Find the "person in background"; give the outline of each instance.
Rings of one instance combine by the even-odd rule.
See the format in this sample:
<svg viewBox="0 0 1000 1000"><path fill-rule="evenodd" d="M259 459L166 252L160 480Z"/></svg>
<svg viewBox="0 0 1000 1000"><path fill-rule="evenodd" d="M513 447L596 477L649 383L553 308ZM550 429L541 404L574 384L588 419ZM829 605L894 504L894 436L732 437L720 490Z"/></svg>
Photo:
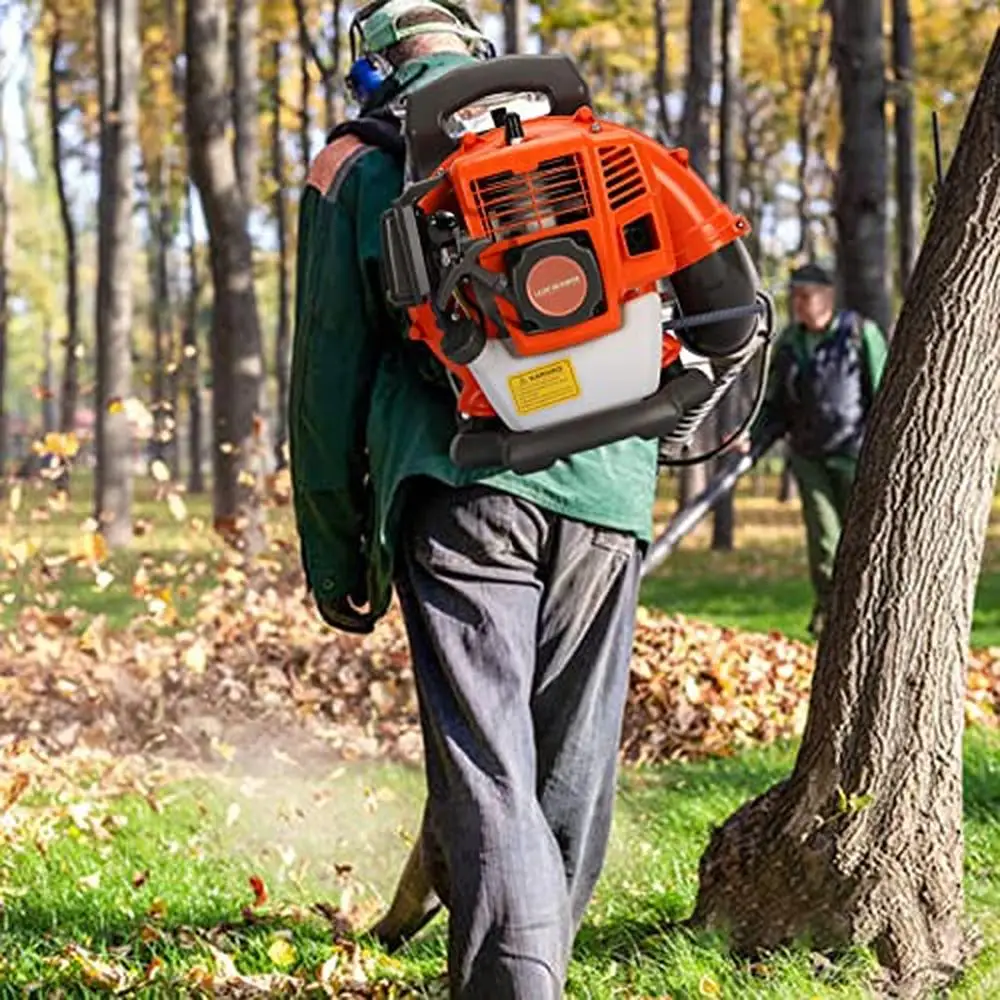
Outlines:
<svg viewBox="0 0 1000 1000"><path fill-rule="evenodd" d="M881 382L888 352L886 339L877 324L853 311L836 309L833 277L824 267L811 262L793 271L790 282L792 322L780 335L775 344L769 382L763 407L748 436L741 443L741 449L764 448L785 438L791 469L800 494L815 603L808 630L818 638L828 617L835 557L857 470L858 458L872 404Z"/></svg>

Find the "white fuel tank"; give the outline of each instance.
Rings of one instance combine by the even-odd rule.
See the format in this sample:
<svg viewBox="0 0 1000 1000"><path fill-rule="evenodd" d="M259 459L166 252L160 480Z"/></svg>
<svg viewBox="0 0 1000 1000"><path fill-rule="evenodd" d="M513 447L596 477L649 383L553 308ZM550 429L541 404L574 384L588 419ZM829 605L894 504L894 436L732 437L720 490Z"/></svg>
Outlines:
<svg viewBox="0 0 1000 1000"><path fill-rule="evenodd" d="M651 293L631 300L623 305L623 322L619 330L565 350L527 357L514 356L500 340L490 339L483 353L468 366L501 420L513 431L526 431L546 427L641 400L656 391L660 382L663 336L659 293Z"/></svg>

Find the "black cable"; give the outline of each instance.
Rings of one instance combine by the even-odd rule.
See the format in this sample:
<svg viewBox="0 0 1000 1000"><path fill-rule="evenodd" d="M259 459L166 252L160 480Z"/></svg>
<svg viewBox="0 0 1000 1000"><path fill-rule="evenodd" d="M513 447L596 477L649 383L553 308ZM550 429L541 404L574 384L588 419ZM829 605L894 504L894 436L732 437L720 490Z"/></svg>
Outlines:
<svg viewBox="0 0 1000 1000"><path fill-rule="evenodd" d="M765 354L754 403L749 414L738 429L713 450L693 458L666 459L661 455L658 463L660 468L685 468L704 463L718 456L729 449L734 442L746 432L747 428L753 424L763 407L771 361L771 337L767 336L763 348ZM728 391L732 391L738 385L735 381Z"/></svg>

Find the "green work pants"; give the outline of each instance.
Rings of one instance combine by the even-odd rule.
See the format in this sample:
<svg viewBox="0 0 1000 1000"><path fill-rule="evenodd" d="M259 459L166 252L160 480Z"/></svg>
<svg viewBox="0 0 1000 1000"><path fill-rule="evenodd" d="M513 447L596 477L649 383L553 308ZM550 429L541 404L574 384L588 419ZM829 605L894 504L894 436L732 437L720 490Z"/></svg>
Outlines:
<svg viewBox="0 0 1000 1000"><path fill-rule="evenodd" d="M836 455L819 459L808 459L790 451L789 458L792 472L798 485L806 529L808 558L811 578L815 594L814 621L817 616L825 617L829 607L835 557L857 469L857 459L849 456Z"/></svg>

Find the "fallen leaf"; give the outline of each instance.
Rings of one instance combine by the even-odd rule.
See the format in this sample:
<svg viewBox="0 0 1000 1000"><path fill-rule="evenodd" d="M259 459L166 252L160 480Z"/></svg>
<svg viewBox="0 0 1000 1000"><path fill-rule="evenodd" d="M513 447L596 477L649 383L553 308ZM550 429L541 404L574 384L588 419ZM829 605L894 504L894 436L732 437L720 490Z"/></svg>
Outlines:
<svg viewBox="0 0 1000 1000"><path fill-rule="evenodd" d="M263 906L268 900L268 894L265 883L259 875L254 875L249 878L249 883L255 895L254 906L259 907Z"/></svg>
<svg viewBox="0 0 1000 1000"><path fill-rule="evenodd" d="M168 508L171 514L179 523L186 519L188 514L186 505L179 494L172 492L167 496L167 502Z"/></svg>
<svg viewBox="0 0 1000 1000"><path fill-rule="evenodd" d="M0 802L0 812L6 812L13 806L24 793L30 784L31 779L29 774L22 772L16 773L13 780L3 794L2 802Z"/></svg>
<svg viewBox="0 0 1000 1000"><path fill-rule="evenodd" d="M268 956L275 965L281 969L288 969L292 967L296 964L298 956L293 944L283 937L276 937L272 942L268 949Z"/></svg>
<svg viewBox="0 0 1000 1000"><path fill-rule="evenodd" d="M129 978L127 970L98 958L76 945L70 945L67 950L69 955L75 962L79 968L83 979L89 985L104 989L117 991L122 989L128 984Z"/></svg>
<svg viewBox="0 0 1000 1000"><path fill-rule="evenodd" d="M81 877L77 880L77 884L82 888L91 890L95 890L99 888L101 877L100 872L95 872L89 875Z"/></svg>

